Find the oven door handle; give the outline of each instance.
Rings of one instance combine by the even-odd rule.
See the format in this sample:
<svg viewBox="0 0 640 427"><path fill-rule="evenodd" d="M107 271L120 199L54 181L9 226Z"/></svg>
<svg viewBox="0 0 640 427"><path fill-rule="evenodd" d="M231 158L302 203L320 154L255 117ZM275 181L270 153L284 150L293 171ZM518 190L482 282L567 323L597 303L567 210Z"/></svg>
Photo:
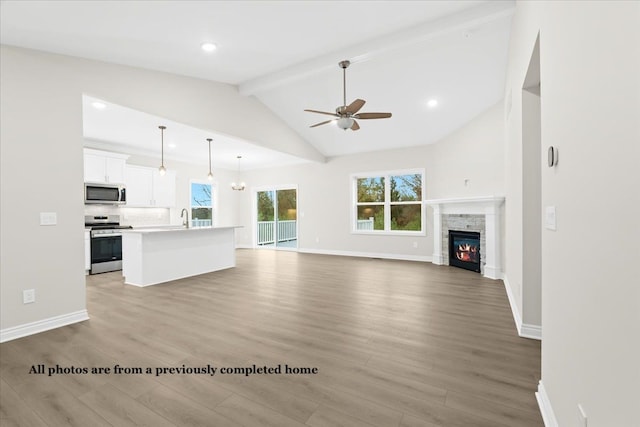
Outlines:
<svg viewBox="0 0 640 427"><path fill-rule="evenodd" d="M117 237L122 236L122 233L103 233L105 234L100 234L92 235L91 238L100 238Z"/></svg>

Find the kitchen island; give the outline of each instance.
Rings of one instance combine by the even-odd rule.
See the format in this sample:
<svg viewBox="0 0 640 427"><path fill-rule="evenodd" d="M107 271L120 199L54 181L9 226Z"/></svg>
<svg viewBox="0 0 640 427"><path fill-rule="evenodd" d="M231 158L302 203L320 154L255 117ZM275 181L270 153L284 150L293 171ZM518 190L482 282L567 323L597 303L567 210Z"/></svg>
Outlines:
<svg viewBox="0 0 640 427"><path fill-rule="evenodd" d="M123 230L122 237L122 265L125 284L143 287L229 268L235 267L235 241L234 230L236 226L230 227L206 227L186 228L182 227L148 228Z"/></svg>

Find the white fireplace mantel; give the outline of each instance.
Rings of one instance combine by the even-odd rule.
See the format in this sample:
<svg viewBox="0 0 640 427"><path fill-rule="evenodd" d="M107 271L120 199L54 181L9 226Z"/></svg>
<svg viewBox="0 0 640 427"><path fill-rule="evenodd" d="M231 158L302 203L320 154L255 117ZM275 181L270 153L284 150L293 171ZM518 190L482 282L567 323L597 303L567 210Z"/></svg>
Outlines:
<svg viewBox="0 0 640 427"><path fill-rule="evenodd" d="M432 262L439 265L443 265L442 244L442 216L454 214L485 215L485 255L484 276L493 279L502 279L501 254L501 207L506 199L502 196L484 196L478 197L439 199L426 200L425 204L432 207L433 211L434 239L434 252L432 258Z"/></svg>

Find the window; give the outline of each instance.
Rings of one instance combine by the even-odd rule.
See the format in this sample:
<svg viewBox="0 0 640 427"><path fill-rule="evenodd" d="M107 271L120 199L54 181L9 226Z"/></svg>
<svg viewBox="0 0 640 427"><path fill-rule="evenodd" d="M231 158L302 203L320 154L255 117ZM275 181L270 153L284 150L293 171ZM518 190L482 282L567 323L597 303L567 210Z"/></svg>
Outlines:
<svg viewBox="0 0 640 427"><path fill-rule="evenodd" d="M208 182L204 182L192 181L190 191L191 219L191 227L213 226L213 186Z"/></svg>
<svg viewBox="0 0 640 427"><path fill-rule="evenodd" d="M422 170L403 171L353 175L353 179L355 214L354 232L370 233L385 232L394 234L417 233L424 234L424 211L422 205L423 195L422 190L424 185L423 178L424 174Z"/></svg>

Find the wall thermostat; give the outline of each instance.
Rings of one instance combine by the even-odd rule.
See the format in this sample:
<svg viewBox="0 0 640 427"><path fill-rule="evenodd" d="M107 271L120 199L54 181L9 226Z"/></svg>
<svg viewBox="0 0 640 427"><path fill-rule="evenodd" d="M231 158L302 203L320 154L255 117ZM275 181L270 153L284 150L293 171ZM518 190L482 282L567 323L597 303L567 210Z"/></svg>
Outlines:
<svg viewBox="0 0 640 427"><path fill-rule="evenodd" d="M550 146L548 149L548 165L549 167L553 167L557 165L558 161L558 151L556 147Z"/></svg>

